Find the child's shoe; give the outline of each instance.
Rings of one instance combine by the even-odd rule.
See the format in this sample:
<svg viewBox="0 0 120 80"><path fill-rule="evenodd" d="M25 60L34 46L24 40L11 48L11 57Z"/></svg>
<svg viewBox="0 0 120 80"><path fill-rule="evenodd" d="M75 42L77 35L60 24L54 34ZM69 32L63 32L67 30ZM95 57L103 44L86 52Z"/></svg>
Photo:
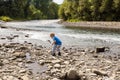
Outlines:
<svg viewBox="0 0 120 80"><path fill-rule="evenodd" d="M56 56L55 52L54 54L53 52L52 56Z"/></svg>
<svg viewBox="0 0 120 80"><path fill-rule="evenodd" d="M58 56L61 56L61 52L60 53L59 51Z"/></svg>

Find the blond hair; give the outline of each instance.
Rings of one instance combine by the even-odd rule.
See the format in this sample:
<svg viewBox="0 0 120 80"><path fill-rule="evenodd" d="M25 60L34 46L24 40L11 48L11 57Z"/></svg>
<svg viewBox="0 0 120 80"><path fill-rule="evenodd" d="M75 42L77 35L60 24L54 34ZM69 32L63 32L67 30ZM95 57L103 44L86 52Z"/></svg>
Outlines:
<svg viewBox="0 0 120 80"><path fill-rule="evenodd" d="M50 37L51 37L55 36L55 33L50 33Z"/></svg>

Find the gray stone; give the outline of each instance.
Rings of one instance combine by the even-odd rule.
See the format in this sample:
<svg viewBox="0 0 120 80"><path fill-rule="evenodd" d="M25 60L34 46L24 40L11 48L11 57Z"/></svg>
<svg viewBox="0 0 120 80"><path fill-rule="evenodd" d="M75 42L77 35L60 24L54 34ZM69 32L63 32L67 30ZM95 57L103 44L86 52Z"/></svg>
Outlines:
<svg viewBox="0 0 120 80"><path fill-rule="evenodd" d="M59 80L61 79L54 78L51 80Z"/></svg>
<svg viewBox="0 0 120 80"><path fill-rule="evenodd" d="M19 67L23 67L23 63L21 62L19 63L18 64Z"/></svg>
<svg viewBox="0 0 120 80"><path fill-rule="evenodd" d="M105 52L106 51L106 47L100 47L96 48L96 53Z"/></svg>
<svg viewBox="0 0 120 80"><path fill-rule="evenodd" d="M3 76L3 80L20 80L18 78L11 76Z"/></svg>
<svg viewBox="0 0 120 80"><path fill-rule="evenodd" d="M28 76L29 75L25 75L20 78L23 80L30 80Z"/></svg>
<svg viewBox="0 0 120 80"><path fill-rule="evenodd" d="M14 52L16 53L12 54L18 58L23 58L27 56L22 52Z"/></svg>
<svg viewBox="0 0 120 80"><path fill-rule="evenodd" d="M29 34L27 34L24 36L28 38L29 36Z"/></svg>
<svg viewBox="0 0 120 80"><path fill-rule="evenodd" d="M68 65L70 62L68 61L64 61L64 64Z"/></svg>
<svg viewBox="0 0 120 80"><path fill-rule="evenodd" d="M98 75L104 76L108 76L107 73L107 72L95 69L94 68L93 73L94 73Z"/></svg>
<svg viewBox="0 0 120 80"><path fill-rule="evenodd" d="M56 68L60 68L62 66L59 64L55 64L54 67Z"/></svg>
<svg viewBox="0 0 120 80"><path fill-rule="evenodd" d="M19 47L17 50L21 50L19 51L24 50L28 50L28 48L24 46Z"/></svg>
<svg viewBox="0 0 120 80"><path fill-rule="evenodd" d="M71 69L69 71L61 76L60 79L67 80L81 80L80 75L75 71L77 70Z"/></svg>
<svg viewBox="0 0 120 80"><path fill-rule="evenodd" d="M27 60L27 63L35 63L31 60Z"/></svg>
<svg viewBox="0 0 120 80"><path fill-rule="evenodd" d="M78 72L77 74L76 70L72 69L67 73L67 77L70 79L76 79L77 75L78 77Z"/></svg>
<svg viewBox="0 0 120 80"><path fill-rule="evenodd" d="M27 70L23 69L18 72L20 73L25 73L26 71Z"/></svg>
<svg viewBox="0 0 120 80"><path fill-rule="evenodd" d="M10 61L6 59L4 60L3 61L4 64L8 64L9 62Z"/></svg>
<svg viewBox="0 0 120 80"><path fill-rule="evenodd" d="M51 69L51 73L52 75L58 72L60 72L60 70L58 69Z"/></svg>
<svg viewBox="0 0 120 80"><path fill-rule="evenodd" d="M19 58L15 61L19 62L23 62L23 59Z"/></svg>
<svg viewBox="0 0 120 80"><path fill-rule="evenodd" d="M4 65L1 61L0 64L0 66L3 66Z"/></svg>
<svg viewBox="0 0 120 80"><path fill-rule="evenodd" d="M54 64L59 63L62 61L60 60L52 60L53 65Z"/></svg>
<svg viewBox="0 0 120 80"><path fill-rule="evenodd" d="M19 37L19 35L15 35L12 37Z"/></svg>

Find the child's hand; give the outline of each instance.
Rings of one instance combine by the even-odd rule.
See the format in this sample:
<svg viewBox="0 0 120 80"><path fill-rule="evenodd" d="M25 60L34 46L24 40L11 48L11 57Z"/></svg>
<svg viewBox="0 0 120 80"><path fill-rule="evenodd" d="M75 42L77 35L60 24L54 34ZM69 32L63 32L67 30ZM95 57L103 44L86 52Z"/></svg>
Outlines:
<svg viewBox="0 0 120 80"><path fill-rule="evenodd" d="M54 45L54 42L51 44Z"/></svg>
<svg viewBox="0 0 120 80"><path fill-rule="evenodd" d="M55 41L51 44L54 45L56 42Z"/></svg>
<svg viewBox="0 0 120 80"><path fill-rule="evenodd" d="M51 41L49 40L48 41L51 45Z"/></svg>

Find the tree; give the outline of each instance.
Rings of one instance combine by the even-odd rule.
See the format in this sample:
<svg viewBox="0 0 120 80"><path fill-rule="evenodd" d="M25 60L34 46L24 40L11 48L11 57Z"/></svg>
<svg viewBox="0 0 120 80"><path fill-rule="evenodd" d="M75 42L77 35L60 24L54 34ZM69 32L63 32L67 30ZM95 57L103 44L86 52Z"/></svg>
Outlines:
<svg viewBox="0 0 120 80"><path fill-rule="evenodd" d="M60 6L59 13L60 18L64 19L62 20L76 19L80 20L95 21L109 21L116 20L116 21L120 20L120 15L119 17L120 9L120 0L64 0L63 4Z"/></svg>
<svg viewBox="0 0 120 80"><path fill-rule="evenodd" d="M54 3L55 2L50 2L49 6L48 13L47 12L48 19L57 19L58 17L58 8L59 8L58 4Z"/></svg>
<svg viewBox="0 0 120 80"><path fill-rule="evenodd" d="M102 15L102 18L105 18L102 20L108 20L106 21L110 20L110 22L113 18L114 17L113 12L113 0L102 0L102 4L100 8L100 11Z"/></svg>
<svg viewBox="0 0 120 80"><path fill-rule="evenodd" d="M119 16L120 10L120 0L114 0L113 6L114 14L114 18L112 18L116 21L120 21L120 14Z"/></svg>
<svg viewBox="0 0 120 80"><path fill-rule="evenodd" d="M58 18L58 10L59 6L51 0L0 0L0 16L8 16L14 18L20 18L35 19L48 19L53 18L51 19L55 18Z"/></svg>
<svg viewBox="0 0 120 80"><path fill-rule="evenodd" d="M79 14L79 19L86 20L91 20L91 16L90 3L88 0L79 0L79 6L77 10L77 11Z"/></svg>

